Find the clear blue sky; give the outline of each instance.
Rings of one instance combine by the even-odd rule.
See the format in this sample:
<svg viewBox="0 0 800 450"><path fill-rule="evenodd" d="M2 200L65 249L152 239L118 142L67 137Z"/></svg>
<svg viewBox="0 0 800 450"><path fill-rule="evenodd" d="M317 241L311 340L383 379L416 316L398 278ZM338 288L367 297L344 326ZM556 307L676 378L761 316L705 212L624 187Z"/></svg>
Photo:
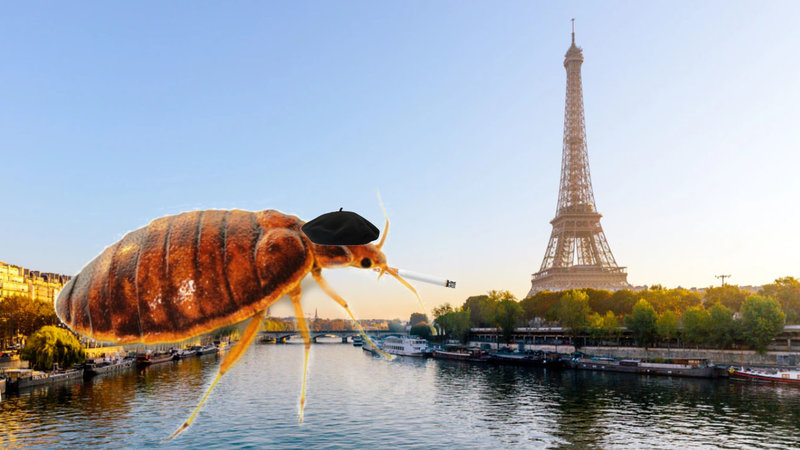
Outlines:
<svg viewBox="0 0 800 450"><path fill-rule="evenodd" d="M504 288L523 298L543 258L557 201L565 89L563 56L569 45L570 18L576 17L577 41L584 50L583 78L590 162L598 208L612 250L634 284L709 286L719 273L731 273L736 284L762 284L784 275L798 276L800 167L799 2L364 2L333 2L5 3L0 6L0 170L5 204L0 213L0 260L40 270L74 274L106 246L157 217L187 210L211 208L276 209L308 219L340 207L358 212L379 225L383 220L374 190L380 189L393 224L385 250L392 265L458 280L456 291L416 283L429 308L446 301L459 305L467 296ZM326 272L330 281L362 317L406 317L417 308L412 295L394 281L353 269ZM330 317L345 317L319 290L308 289L306 311ZM285 303L274 313L292 315Z"/></svg>

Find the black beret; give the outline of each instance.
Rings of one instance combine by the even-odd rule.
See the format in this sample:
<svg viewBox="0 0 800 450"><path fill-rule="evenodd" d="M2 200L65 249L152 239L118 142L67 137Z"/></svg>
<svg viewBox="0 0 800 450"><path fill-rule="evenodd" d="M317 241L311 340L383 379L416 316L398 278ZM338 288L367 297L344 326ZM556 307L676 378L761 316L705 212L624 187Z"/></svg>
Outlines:
<svg viewBox="0 0 800 450"><path fill-rule="evenodd" d="M363 245L375 240L379 237L379 229L367 220L355 212L345 211L341 210L324 214L308 222L301 227L302 230L312 242L322 245Z"/></svg>

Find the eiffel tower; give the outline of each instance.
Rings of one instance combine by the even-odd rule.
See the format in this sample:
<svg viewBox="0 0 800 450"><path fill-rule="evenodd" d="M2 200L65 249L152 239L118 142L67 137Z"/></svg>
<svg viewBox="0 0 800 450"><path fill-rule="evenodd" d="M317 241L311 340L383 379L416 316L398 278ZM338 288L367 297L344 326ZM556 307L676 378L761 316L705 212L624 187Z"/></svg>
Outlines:
<svg viewBox="0 0 800 450"><path fill-rule="evenodd" d="M572 43L565 56L564 64L567 74L567 85L561 175L556 217L550 222L553 227L549 243L540 270L532 276L532 285L529 297L540 291L557 291L580 288L591 288L613 290L630 288L625 268L617 265L600 224L601 215L597 212L590 178L582 92L581 67L583 60L582 48L575 45L574 18L572 28Z"/></svg>

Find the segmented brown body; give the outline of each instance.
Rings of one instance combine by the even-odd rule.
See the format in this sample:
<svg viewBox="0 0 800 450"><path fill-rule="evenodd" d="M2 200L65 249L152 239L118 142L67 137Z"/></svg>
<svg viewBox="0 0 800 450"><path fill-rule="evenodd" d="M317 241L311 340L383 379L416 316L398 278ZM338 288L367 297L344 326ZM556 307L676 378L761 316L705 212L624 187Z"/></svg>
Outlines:
<svg viewBox="0 0 800 450"><path fill-rule="evenodd" d="M298 218L272 210L253 212L237 210L207 210L189 212L157 219L145 227L130 232L118 242L108 247L66 284L56 299L55 306L58 317L73 330L97 340L125 343L155 343L180 341L253 316L294 289L313 267L312 244L299 228L304 222Z"/></svg>

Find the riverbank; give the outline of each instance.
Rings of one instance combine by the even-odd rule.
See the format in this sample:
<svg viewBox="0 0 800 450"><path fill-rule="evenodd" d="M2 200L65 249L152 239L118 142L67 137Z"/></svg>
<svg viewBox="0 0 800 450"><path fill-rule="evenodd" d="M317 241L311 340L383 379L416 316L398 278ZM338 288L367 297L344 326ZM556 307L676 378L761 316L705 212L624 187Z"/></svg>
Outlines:
<svg viewBox="0 0 800 450"><path fill-rule="evenodd" d="M621 359L707 359L718 365L744 365L767 366L795 366L800 364L800 352L792 352L771 351L761 354L751 350L688 349L684 348L654 348L626 347L587 346L578 348L582 353L598 356L603 356ZM525 350L538 350L565 353L572 353L576 349L571 345L525 345ZM473 341L469 345L479 347L489 344L492 349L498 348L496 343ZM516 349L517 345L510 346Z"/></svg>

